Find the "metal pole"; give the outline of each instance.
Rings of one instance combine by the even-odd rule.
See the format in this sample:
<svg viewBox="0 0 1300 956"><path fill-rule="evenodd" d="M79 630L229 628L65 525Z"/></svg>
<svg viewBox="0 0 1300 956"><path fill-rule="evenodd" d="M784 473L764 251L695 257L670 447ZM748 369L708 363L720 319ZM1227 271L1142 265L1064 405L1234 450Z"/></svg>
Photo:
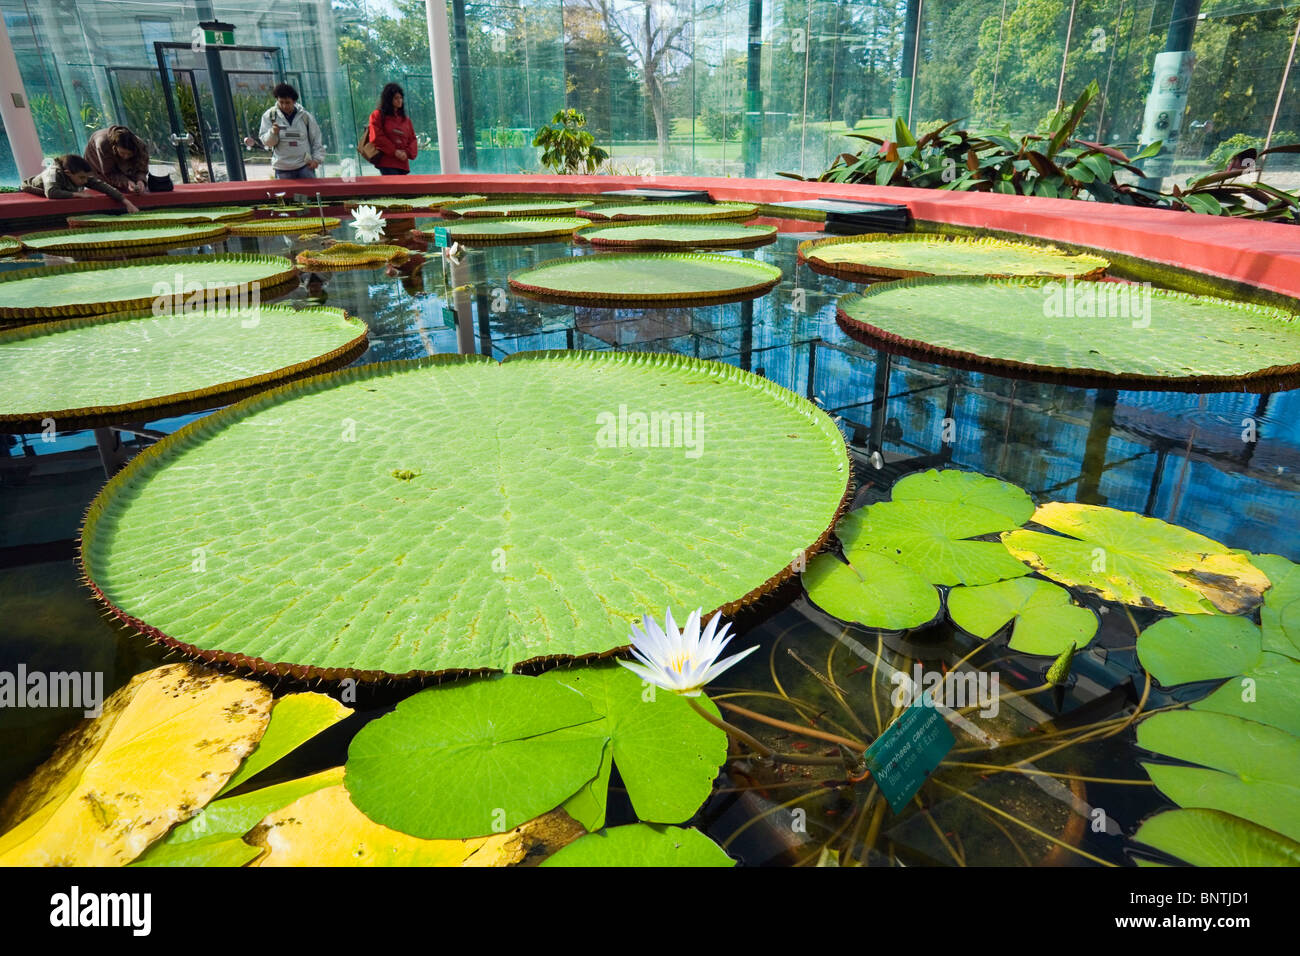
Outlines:
<svg viewBox="0 0 1300 956"><path fill-rule="evenodd" d="M1063 101L1063 95L1067 64L1071 44L1073 27L1075 20L1077 4L1077 0L1072 0L1067 26L1067 30L1062 57L1055 108L1059 111L1062 107Z"/></svg>
<svg viewBox="0 0 1300 956"><path fill-rule="evenodd" d="M761 150L761 143L764 119L761 80L762 24L763 0L749 0L746 112L746 123L744 141L744 169L746 178L755 178Z"/></svg>
<svg viewBox="0 0 1300 956"><path fill-rule="evenodd" d="M43 155L22 78L4 21L0 16L0 112L20 179L26 179L41 172L43 165Z"/></svg>
<svg viewBox="0 0 1300 956"><path fill-rule="evenodd" d="M1298 18L1295 32L1293 38L1287 63L1283 73L1263 149L1266 150L1270 147L1291 67L1294 60L1298 40L1300 40L1300 18ZM1266 157L1260 157L1256 167L1256 182L1259 182Z"/></svg>
<svg viewBox="0 0 1300 956"><path fill-rule="evenodd" d="M163 41L155 41L154 46L158 69L164 92L164 98L172 131L170 139L176 151L179 170L183 183L189 183L188 158L188 134L183 125L173 93L171 74L167 64Z"/></svg>
<svg viewBox="0 0 1300 956"><path fill-rule="evenodd" d="M461 172L457 144L457 119L452 78L450 40L445 0L426 0L426 12L429 41L440 166L443 174L454 175Z"/></svg>

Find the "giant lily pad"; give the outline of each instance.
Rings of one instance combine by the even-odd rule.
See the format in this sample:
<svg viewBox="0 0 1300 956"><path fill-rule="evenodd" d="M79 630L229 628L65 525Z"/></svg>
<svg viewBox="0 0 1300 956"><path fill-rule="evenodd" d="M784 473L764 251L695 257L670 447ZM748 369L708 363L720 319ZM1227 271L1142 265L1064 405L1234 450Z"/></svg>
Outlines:
<svg viewBox="0 0 1300 956"><path fill-rule="evenodd" d="M405 247L383 244L362 244L347 242L338 242L322 250L302 250L296 257L297 264L303 268L318 271L343 270L357 268L381 266L405 261L411 255Z"/></svg>
<svg viewBox="0 0 1300 956"><path fill-rule="evenodd" d="M251 297L250 288L257 288L263 299L296 280L296 273L290 260L266 255L220 254L203 256L163 256L122 263L83 263L21 270L0 274L0 320L30 321L35 319L107 314L171 305L190 307L195 303L216 300L245 304Z"/></svg>
<svg viewBox="0 0 1300 956"><path fill-rule="evenodd" d="M1075 503L1049 502L1037 508L1033 521L1060 533L1056 536L1023 529L1004 533L1001 538L1010 552L1046 576L1065 585L1090 591L1105 600L1184 613L1236 612L1257 606L1270 582L1245 555L1231 551L1207 537L1160 520L1105 507Z"/></svg>
<svg viewBox="0 0 1300 956"><path fill-rule="evenodd" d="M137 456L92 503L83 532L83 562L91 585L116 615L152 637L197 655L272 672L335 677L512 669L525 661L606 654L627 644L628 623L671 606L733 611L792 575L791 557L824 541L848 490L849 464L838 427L814 405L763 378L730 366L667 355L568 352L520 354L500 365L478 356L450 356L350 369L256 397L195 422ZM206 556L203 573L193 572L195 548Z"/></svg>
<svg viewBox="0 0 1300 956"><path fill-rule="evenodd" d="M870 342L968 367L1009 369L1028 377L1102 384L1151 385L1185 383L1200 389L1263 388L1274 379L1300 372L1300 325L1290 313L1245 303L1189 295L1132 284L955 277L910 279L877 285L839 299L839 322L850 334Z"/></svg>
<svg viewBox="0 0 1300 956"><path fill-rule="evenodd" d="M645 202L622 205L609 205L583 210L581 215L597 220L628 220L674 218L701 220L726 219L747 219L756 216L758 206L747 203L668 202L656 203Z"/></svg>
<svg viewBox="0 0 1300 956"><path fill-rule="evenodd" d="M1098 628L1098 620L1092 611L1072 604L1067 591L1049 582L1023 577L975 587L956 587L949 592L947 604L949 616L962 629L982 639L989 639L1011 621L1015 621L1009 643L1011 649L1022 653L1057 656L1072 646L1082 648L1091 641Z"/></svg>
<svg viewBox="0 0 1300 956"><path fill-rule="evenodd" d="M577 256L548 260L512 274L508 282L513 289L537 298L580 304L610 304L714 302L754 297L768 291L780 281L782 274L780 268L748 259L714 253L615 253L617 254Z"/></svg>
<svg viewBox="0 0 1300 956"><path fill-rule="evenodd" d="M969 539L1018 527L1032 512L1032 501L1022 489L991 477L951 469L912 474L899 481L891 491L891 501L874 504L846 515L835 530L846 552L873 551L909 568L934 585L980 585L1027 574L1030 569L1011 555L999 541L973 541Z"/></svg>
<svg viewBox="0 0 1300 956"><path fill-rule="evenodd" d="M44 253L65 254L75 253L83 256L122 256L177 247L205 245L223 237L228 233L228 227L221 223L191 224L178 224L129 228L66 229L28 233L20 237L24 247L30 250Z"/></svg>
<svg viewBox="0 0 1300 956"><path fill-rule="evenodd" d="M554 669L541 676L579 691L603 718L595 726L610 737L599 772L579 800L570 800L565 808L590 831L603 827L611 764L616 765L638 818L647 822L678 823L690 818L708 796L727 751L727 735L694 711L685 698L670 692L647 687L627 669L617 664L573 669ZM701 705L716 711L706 697L700 698Z"/></svg>
<svg viewBox="0 0 1300 956"><path fill-rule="evenodd" d="M732 867L734 862L721 847L697 830L638 823L604 830L583 836L544 861L541 865L553 867Z"/></svg>
<svg viewBox="0 0 1300 956"><path fill-rule="evenodd" d="M1088 279L1100 276L1109 266L1108 260L1097 255L1067 253L1051 246L1039 246L990 238L976 239L917 234L897 235L877 233L806 241L799 245L798 258L810 262L816 270L851 279L906 278L928 276L978 276L991 277L1046 276Z"/></svg>
<svg viewBox="0 0 1300 956"><path fill-rule="evenodd" d="M375 822L424 839L457 839L503 832L557 807L600 771L603 752L609 740L609 726L582 695L561 683L508 675L429 689L401 702L394 712L364 727L351 742L344 781L355 805Z"/></svg>
<svg viewBox="0 0 1300 956"><path fill-rule="evenodd" d="M702 248L706 247L741 248L770 242L777 236L776 226L743 225L731 222L707 222L683 221L670 219L638 221L590 226L576 233L577 240L597 246L618 247Z"/></svg>
<svg viewBox="0 0 1300 956"><path fill-rule="evenodd" d="M335 217L324 217L317 215L302 215L271 218L237 222L230 225L231 234L237 236L254 236L292 234L309 234L320 233L335 229L340 225L341 220Z"/></svg>
<svg viewBox="0 0 1300 956"><path fill-rule="evenodd" d="M399 211L436 210L455 205L472 205L486 201L486 196L474 194L462 195L430 195L399 197L365 197L351 198L344 201L345 208L352 209L360 205L369 205L384 210Z"/></svg>
<svg viewBox="0 0 1300 956"><path fill-rule="evenodd" d="M531 200L525 199L489 203L457 204L444 207L444 214L453 218L525 217L532 216L571 216L578 211L594 204L592 200L573 200L551 199Z"/></svg>
<svg viewBox="0 0 1300 956"><path fill-rule="evenodd" d="M254 212L252 208L244 206L220 206L212 207L162 208L142 210L136 213L116 214L95 214L69 217L66 222L70 228L99 227L107 224L124 228L134 228L146 225L173 225L181 223L231 222L251 218Z"/></svg>
<svg viewBox="0 0 1300 956"><path fill-rule="evenodd" d="M243 309L177 310L168 316L143 313L33 325L0 332L0 379L8 383L0 401L0 430L39 431L45 418L53 419L60 430L124 421L147 411L157 418L161 409L208 408L275 383L347 364L366 349L366 325L339 309L321 307L297 310L282 305Z"/></svg>
<svg viewBox="0 0 1300 956"><path fill-rule="evenodd" d="M498 242L513 242L572 235L577 229L587 225L587 220L574 217L556 216L538 216L534 217L518 217L486 220L446 226L449 236L456 241L477 243Z"/></svg>

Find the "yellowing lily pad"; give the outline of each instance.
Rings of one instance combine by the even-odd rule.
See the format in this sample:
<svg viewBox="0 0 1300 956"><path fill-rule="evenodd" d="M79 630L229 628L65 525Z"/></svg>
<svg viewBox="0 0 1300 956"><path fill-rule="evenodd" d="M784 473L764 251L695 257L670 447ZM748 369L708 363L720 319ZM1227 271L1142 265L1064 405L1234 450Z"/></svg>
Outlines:
<svg viewBox="0 0 1300 956"><path fill-rule="evenodd" d="M173 664L140 674L108 699L99 718L85 720L64 739L57 753L11 793L0 811L0 865L23 866L41 865L94 866L121 865L131 861L176 823L186 819L210 801L264 734L272 704L272 693L257 682L221 675L191 664Z"/></svg>
<svg viewBox="0 0 1300 956"><path fill-rule="evenodd" d="M1067 586L1081 588L1109 601L1185 613L1235 613L1258 606L1270 581L1244 554L1235 553L1207 537L1160 520L1104 507L1075 503L1050 502L1037 508L1032 520L1062 534L1052 535L1023 529L1004 533L1001 540L1012 554L1046 576Z"/></svg>

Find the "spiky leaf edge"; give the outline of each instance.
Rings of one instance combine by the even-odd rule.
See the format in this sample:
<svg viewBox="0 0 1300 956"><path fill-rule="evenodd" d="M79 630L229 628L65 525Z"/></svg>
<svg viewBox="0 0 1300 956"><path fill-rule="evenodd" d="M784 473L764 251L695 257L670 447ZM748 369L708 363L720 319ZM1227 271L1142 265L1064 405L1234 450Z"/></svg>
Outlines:
<svg viewBox="0 0 1300 956"><path fill-rule="evenodd" d="M1085 273L1067 273L1027 276L1023 274L985 273L978 276L950 276L918 270L910 270L862 264L828 262L817 257L816 250L839 244L868 243L949 242L964 246L970 245L1003 248L1009 251L1029 250L1069 256L1073 254L1060 251L1054 246L1015 242L990 237L972 238L939 234L918 233L906 234L871 233L809 240L800 243L797 250L798 262L808 264L815 272L852 281L935 277L944 278L1025 278L1064 279L1072 276L1077 282L1101 278L1110 267L1110 261L1099 254L1087 253L1081 255L1098 260L1102 265Z"/></svg>

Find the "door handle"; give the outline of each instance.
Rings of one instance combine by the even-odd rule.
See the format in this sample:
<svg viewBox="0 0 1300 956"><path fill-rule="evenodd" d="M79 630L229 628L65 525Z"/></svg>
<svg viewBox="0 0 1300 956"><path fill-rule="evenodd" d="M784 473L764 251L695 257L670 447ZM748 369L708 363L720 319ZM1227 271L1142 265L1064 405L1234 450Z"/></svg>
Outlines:
<svg viewBox="0 0 1300 956"><path fill-rule="evenodd" d="M172 145L190 144L192 140L192 135L188 132L180 135L172 134L169 136Z"/></svg>

